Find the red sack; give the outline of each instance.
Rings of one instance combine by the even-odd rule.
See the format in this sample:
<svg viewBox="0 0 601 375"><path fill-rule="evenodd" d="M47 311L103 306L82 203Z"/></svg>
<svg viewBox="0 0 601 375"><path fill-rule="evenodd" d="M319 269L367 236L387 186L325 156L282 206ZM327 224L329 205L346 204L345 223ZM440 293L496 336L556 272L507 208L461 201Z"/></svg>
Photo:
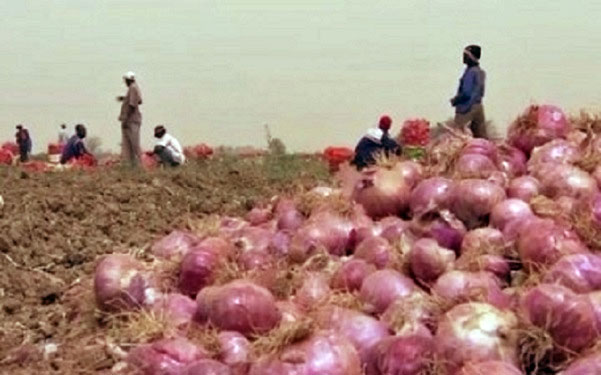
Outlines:
<svg viewBox="0 0 601 375"><path fill-rule="evenodd" d="M203 159L213 155L214 151L211 147L203 143L193 146L189 146L184 149L185 156L189 159Z"/></svg>
<svg viewBox="0 0 601 375"><path fill-rule="evenodd" d="M19 154L19 148L17 144L13 142L4 142L1 147L3 150L7 150L11 152L14 156L15 155Z"/></svg>
<svg viewBox="0 0 601 375"><path fill-rule="evenodd" d="M414 146L424 146L428 144L430 140L430 123L425 119L410 119L405 121L401 130L401 142L403 145Z"/></svg>
<svg viewBox="0 0 601 375"><path fill-rule="evenodd" d="M21 167L25 170L29 172L46 172L51 170L50 166L46 162L34 160L35 161L31 161L24 163L21 164Z"/></svg>
<svg viewBox="0 0 601 375"><path fill-rule="evenodd" d="M323 157L328 161L331 171L337 171L342 163L349 161L354 157L354 151L347 147L340 147L330 146L325 149L323 153Z"/></svg>
<svg viewBox="0 0 601 375"><path fill-rule="evenodd" d="M71 160L69 164L73 167L75 168L86 169L95 169L95 167L99 164L94 156L88 154L84 154L84 155L78 158Z"/></svg>
<svg viewBox="0 0 601 375"><path fill-rule="evenodd" d="M157 167L158 166L158 162L156 158L155 159L154 154L152 151L148 151L141 154L141 163L143 168L146 169L153 169Z"/></svg>
<svg viewBox="0 0 601 375"><path fill-rule="evenodd" d="M14 155L10 150L2 148L0 148L0 164L8 165L12 165L14 159Z"/></svg>
<svg viewBox="0 0 601 375"><path fill-rule="evenodd" d="M47 150L48 155L53 155L62 154L62 153L64 146L65 145L52 143L50 144L48 144L48 152Z"/></svg>

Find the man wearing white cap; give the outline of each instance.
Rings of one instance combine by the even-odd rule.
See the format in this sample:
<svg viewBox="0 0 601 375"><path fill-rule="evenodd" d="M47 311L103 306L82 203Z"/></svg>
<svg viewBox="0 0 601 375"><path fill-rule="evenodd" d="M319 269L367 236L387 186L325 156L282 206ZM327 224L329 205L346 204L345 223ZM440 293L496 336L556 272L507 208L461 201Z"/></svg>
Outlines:
<svg viewBox="0 0 601 375"><path fill-rule="evenodd" d="M129 162L133 166L139 165L141 156L140 139L140 129L142 120L142 116L139 107L142 103L142 99L141 92L135 80L135 73L131 72L127 72L123 77L124 81L128 88L126 95L117 97L118 101L122 102L121 110L119 120L122 126L122 155L123 159Z"/></svg>

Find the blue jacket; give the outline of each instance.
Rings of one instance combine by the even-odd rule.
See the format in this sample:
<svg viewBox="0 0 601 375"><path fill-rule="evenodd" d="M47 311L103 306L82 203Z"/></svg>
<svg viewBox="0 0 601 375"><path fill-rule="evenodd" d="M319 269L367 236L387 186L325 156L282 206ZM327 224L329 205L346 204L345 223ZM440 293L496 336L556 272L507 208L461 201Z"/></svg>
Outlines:
<svg viewBox="0 0 601 375"><path fill-rule="evenodd" d="M461 77L457 95L452 100L452 105L456 108L456 112L462 114L468 113L474 105L482 103L485 92L485 85L486 73L477 65L467 67L462 77Z"/></svg>
<svg viewBox="0 0 601 375"><path fill-rule="evenodd" d="M74 158L76 159L82 156L87 152L84 145L83 140L76 135L73 135L64 147L61 157L60 163L64 164L68 162Z"/></svg>

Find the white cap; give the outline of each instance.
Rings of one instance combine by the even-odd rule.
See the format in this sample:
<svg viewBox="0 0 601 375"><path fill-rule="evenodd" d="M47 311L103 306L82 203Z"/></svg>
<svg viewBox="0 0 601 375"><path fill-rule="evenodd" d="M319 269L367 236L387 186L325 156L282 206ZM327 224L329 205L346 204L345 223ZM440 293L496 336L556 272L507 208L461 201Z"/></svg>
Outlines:
<svg viewBox="0 0 601 375"><path fill-rule="evenodd" d="M135 73L133 71L129 71L123 75L123 78L130 80L135 80Z"/></svg>
<svg viewBox="0 0 601 375"><path fill-rule="evenodd" d="M366 133L366 137L367 137L375 141L380 142L383 135L384 134L382 130L378 128L369 128Z"/></svg>

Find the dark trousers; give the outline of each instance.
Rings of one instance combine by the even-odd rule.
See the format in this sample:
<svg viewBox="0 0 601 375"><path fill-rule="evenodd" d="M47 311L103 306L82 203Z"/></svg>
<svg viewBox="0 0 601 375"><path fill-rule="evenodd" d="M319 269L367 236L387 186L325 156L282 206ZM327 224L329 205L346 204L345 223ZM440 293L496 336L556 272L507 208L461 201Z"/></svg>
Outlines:
<svg viewBox="0 0 601 375"><path fill-rule="evenodd" d="M167 166L174 167L179 166L179 162L176 161L171 151L165 147L161 146L155 146L154 151L154 152L158 159L160 164L166 165Z"/></svg>
<svg viewBox="0 0 601 375"><path fill-rule="evenodd" d="M27 162L29 159L29 153L27 149L21 148L20 151L20 162Z"/></svg>

